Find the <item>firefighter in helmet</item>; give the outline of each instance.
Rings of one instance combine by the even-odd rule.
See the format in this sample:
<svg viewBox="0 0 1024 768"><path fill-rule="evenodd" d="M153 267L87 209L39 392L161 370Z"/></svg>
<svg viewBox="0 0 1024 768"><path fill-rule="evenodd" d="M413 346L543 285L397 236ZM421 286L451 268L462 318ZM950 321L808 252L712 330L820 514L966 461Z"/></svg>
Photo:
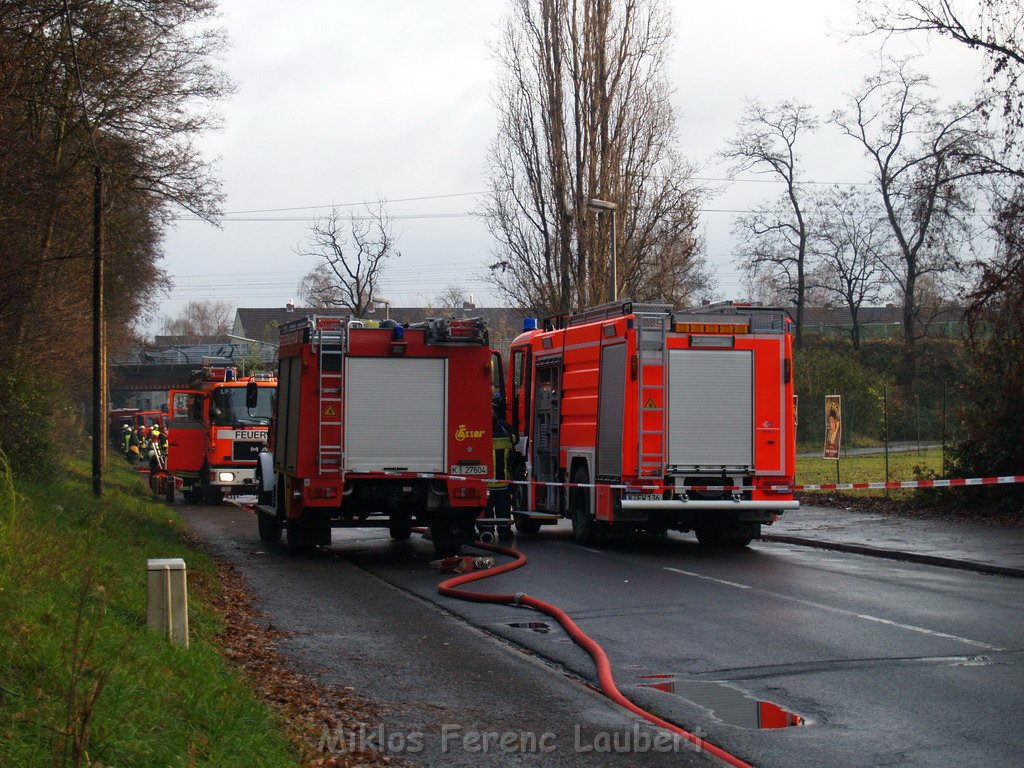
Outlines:
<svg viewBox="0 0 1024 768"><path fill-rule="evenodd" d="M518 439L510 424L505 421L500 397L496 396L492 403L493 457L493 481L488 482L488 516L494 518L511 519L512 507L511 460ZM496 525L498 538L510 538L512 534L510 524Z"/></svg>
<svg viewBox="0 0 1024 768"><path fill-rule="evenodd" d="M167 444L167 437L160 429L159 424L154 424L150 430L149 435L149 440L151 448L150 453L150 470L154 471L159 468L163 468L165 463Z"/></svg>
<svg viewBox="0 0 1024 768"><path fill-rule="evenodd" d="M134 434L130 424L126 423L122 427L121 442L121 447L123 455L128 459L130 452L130 446Z"/></svg>

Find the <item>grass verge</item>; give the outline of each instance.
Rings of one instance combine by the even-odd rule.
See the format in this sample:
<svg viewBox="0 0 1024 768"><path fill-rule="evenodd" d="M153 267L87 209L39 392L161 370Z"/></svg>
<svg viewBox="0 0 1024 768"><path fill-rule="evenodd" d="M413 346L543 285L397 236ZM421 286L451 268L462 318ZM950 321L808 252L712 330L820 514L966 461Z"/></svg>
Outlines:
<svg viewBox="0 0 1024 768"><path fill-rule="evenodd" d="M297 765L294 750L278 726L274 711L256 697L248 684L220 655L215 639L223 626L222 615L210 607L205 597L220 591L214 564L208 556L184 543L185 525L168 507L154 502L136 474L122 466L110 469L102 502L91 496L87 464L71 461L63 475L45 483L14 483L0 460L0 681L0 765L21 766L282 766ZM145 561L152 557L184 557L189 567L191 647L183 651L145 628Z"/></svg>
<svg viewBox="0 0 1024 768"><path fill-rule="evenodd" d="M884 453L846 457L837 461L820 458L798 458L796 481L800 485L812 484L835 483L837 464L839 468L839 483L879 482L886 480L885 461ZM942 449L927 449L929 450L889 453L889 479L895 481L937 478L941 476L942 458Z"/></svg>

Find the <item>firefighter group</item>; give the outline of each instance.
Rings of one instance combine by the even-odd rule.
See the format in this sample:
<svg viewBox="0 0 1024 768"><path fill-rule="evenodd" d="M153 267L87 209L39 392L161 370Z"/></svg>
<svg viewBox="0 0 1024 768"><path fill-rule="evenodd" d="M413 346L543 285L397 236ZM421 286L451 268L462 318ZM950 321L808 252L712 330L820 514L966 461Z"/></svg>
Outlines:
<svg viewBox="0 0 1024 768"><path fill-rule="evenodd" d="M165 466L166 461L168 438L166 429L161 429L158 423L150 427L143 425L134 426L129 423L125 423L122 428L120 451L125 458L133 465L148 465L151 471Z"/></svg>

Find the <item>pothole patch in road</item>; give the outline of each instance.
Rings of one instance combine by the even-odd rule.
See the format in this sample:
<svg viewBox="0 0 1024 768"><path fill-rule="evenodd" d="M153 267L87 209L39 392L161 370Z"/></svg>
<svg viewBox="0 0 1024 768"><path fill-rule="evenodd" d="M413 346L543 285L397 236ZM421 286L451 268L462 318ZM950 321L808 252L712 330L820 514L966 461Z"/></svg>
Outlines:
<svg viewBox="0 0 1024 768"><path fill-rule="evenodd" d="M773 729L807 725L808 721L805 717L789 711L774 703L756 699L741 690L721 682L685 679L673 674L640 675L638 686L649 688L679 697L711 711L714 716L723 723L751 729Z"/></svg>

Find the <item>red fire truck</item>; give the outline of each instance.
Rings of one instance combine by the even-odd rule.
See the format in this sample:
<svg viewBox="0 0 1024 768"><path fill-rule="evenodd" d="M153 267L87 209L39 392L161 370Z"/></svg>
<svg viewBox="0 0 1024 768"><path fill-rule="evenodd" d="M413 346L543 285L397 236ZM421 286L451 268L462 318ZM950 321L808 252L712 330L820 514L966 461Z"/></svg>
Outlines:
<svg viewBox="0 0 1024 768"><path fill-rule="evenodd" d="M511 348L508 419L520 437L521 477L533 482L516 485L515 518L518 531L536 533L540 526L570 517L577 542L590 543L611 529L642 528L658 533L693 530L701 543L746 546L778 513L798 506L791 493L771 488L794 482L795 430L790 322L784 311L751 306L718 305L677 313L670 306L617 301L573 315L549 319L542 330L531 319Z"/></svg>
<svg viewBox="0 0 1024 768"><path fill-rule="evenodd" d="M257 517L262 541L278 541L285 530L290 548L329 544L332 527L387 527L395 540L408 538L414 525L428 526L435 549L442 555L452 554L474 538L474 522L487 505L486 478L492 477L492 381L501 382L500 356L490 350L486 326L480 318L455 320L430 319L404 327L385 320L376 328L348 318L310 316L280 327L279 395L273 425L270 451L260 456L261 494Z"/></svg>
<svg viewBox="0 0 1024 768"><path fill-rule="evenodd" d="M204 502L219 504L227 494L256 494L255 473L258 455L266 444L277 383L272 374L257 374L249 378L239 378L234 366L210 365L193 373L193 388L169 391L167 469L177 479L186 503Z"/></svg>

